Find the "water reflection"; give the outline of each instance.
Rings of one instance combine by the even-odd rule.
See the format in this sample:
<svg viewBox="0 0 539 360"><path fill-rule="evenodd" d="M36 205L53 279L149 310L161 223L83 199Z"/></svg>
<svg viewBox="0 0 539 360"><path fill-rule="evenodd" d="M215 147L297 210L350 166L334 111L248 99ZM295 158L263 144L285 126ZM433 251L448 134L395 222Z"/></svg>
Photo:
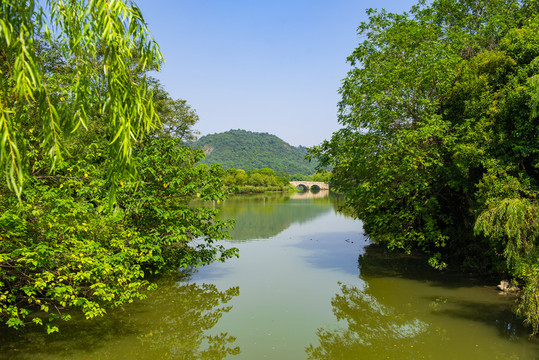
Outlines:
<svg viewBox="0 0 539 360"><path fill-rule="evenodd" d="M409 255L389 252L379 246L371 245L365 248L365 253L360 257L358 262L362 278L369 282L373 291L383 296L385 303L404 312L401 294L412 292L420 301L424 301L429 305L431 315L454 319L458 318L468 321L480 322L490 326L495 325L499 336L509 339L525 338L530 330L522 325L522 321L517 318L511 310L510 303L516 299L509 295L499 295L495 289L496 280L449 271L440 272L427 265L427 257L420 255ZM395 279L399 278L403 281L392 281L391 293L386 288L388 278Z"/></svg>
<svg viewBox="0 0 539 360"><path fill-rule="evenodd" d="M236 243L241 255L224 263L216 263L192 273L189 284L178 284L173 278L160 283L160 287L145 300L115 311L105 318L89 322L81 321L62 324L62 334L44 335L42 329L18 333L0 330L0 359L104 359L270 359L281 360L314 359L497 359L538 359L539 342L527 338L527 332L510 312L511 298L498 296L494 283L450 273L440 273L427 266L425 258L388 253L380 248L368 245L364 238L361 223L334 211L341 206L335 198L309 199L292 199L288 196L272 197L266 195L227 200L222 212L227 216L239 215L257 219L251 223L239 220L237 227L249 239L271 231L258 229L266 222L279 227L273 231L279 234L266 241L245 241Z"/></svg>
<svg viewBox="0 0 539 360"><path fill-rule="evenodd" d="M365 253L359 257L358 265L363 285L340 283L340 291L333 296L331 303L334 316L342 325L338 327L321 327L317 329L318 344L306 347L307 359L415 359L424 358L453 359L457 358L490 359L495 355L505 359L537 359L539 340L526 338L529 332L510 310L511 299L497 295L495 287L484 280L456 273L442 273L429 267L423 257L389 253L381 248L372 245L365 248Z"/></svg>
<svg viewBox="0 0 539 360"><path fill-rule="evenodd" d="M329 196L329 190L319 190L315 191L313 190L309 190L311 191L307 191L299 192L295 193L290 196L291 199L317 199L328 198Z"/></svg>
<svg viewBox="0 0 539 360"><path fill-rule="evenodd" d="M288 194L264 194L249 196L241 196L231 197L225 201L220 206L221 208L220 219L235 219L235 227L229 232L233 241L238 241L258 239L268 239L277 235L295 223L304 223L312 220L332 210L328 205L330 201L329 191L323 191L320 196L316 198L291 196Z"/></svg>
<svg viewBox="0 0 539 360"><path fill-rule="evenodd" d="M413 358L414 346L417 342L417 335L426 332L429 325L416 318L410 318L381 303L365 289L341 284L341 293L336 295L331 302L336 319L347 321L347 328L334 330L318 329L317 334L320 345L316 346L310 345L306 350L309 359L355 359L359 356L368 359L375 355L382 355L389 358Z"/></svg>
<svg viewBox="0 0 539 360"><path fill-rule="evenodd" d="M44 334L43 328L29 328L17 333L2 328L0 350L0 359L34 359L38 353L40 359L195 359L219 360L231 355L236 355L240 353L239 347L234 345L236 338L228 333L220 333L213 336L206 335L207 331L215 326L224 313L230 311L232 307L226 305L232 298L239 295L239 287L233 287L220 292L215 285L190 283L181 285L169 280L160 282L158 291L150 294L148 299L114 312L103 318L87 321L80 319L61 324L61 333L49 335Z"/></svg>

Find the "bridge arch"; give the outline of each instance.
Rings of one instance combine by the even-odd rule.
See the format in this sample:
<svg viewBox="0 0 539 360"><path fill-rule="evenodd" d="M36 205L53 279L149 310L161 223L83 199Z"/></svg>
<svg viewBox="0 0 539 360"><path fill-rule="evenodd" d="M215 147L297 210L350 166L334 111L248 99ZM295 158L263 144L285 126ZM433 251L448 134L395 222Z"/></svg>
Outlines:
<svg viewBox="0 0 539 360"><path fill-rule="evenodd" d="M290 185L291 184L297 188L302 188L306 190L318 190L316 191L323 190L329 190L329 184L322 182L302 181L290 181Z"/></svg>

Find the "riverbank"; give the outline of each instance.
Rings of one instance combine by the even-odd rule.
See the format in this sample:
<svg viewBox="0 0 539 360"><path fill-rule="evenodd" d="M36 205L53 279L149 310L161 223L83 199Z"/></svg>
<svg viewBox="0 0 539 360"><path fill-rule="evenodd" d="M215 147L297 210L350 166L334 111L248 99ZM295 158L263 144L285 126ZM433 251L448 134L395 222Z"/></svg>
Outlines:
<svg viewBox="0 0 539 360"><path fill-rule="evenodd" d="M63 325L59 333L48 335L42 328L30 326L17 333L0 327L0 360L23 360L37 358L44 360L96 359L165 359L169 358L262 359L288 360L303 359L434 359L536 359L539 352L539 339L527 337L529 332L511 311L515 298L499 294L494 282L487 281L481 276L460 275L447 269L442 272L429 267L424 254L391 252L371 244L359 221L338 211L344 198L328 193L326 199L296 198L285 193L274 193L232 196L224 201L210 205L220 209L219 220L235 219L235 225L223 246L239 248L240 257L198 268L183 278L173 275L160 279L157 290L148 293L147 298L110 311L106 317L87 320L80 316ZM296 193L305 197L312 193Z"/></svg>
<svg viewBox="0 0 539 360"><path fill-rule="evenodd" d="M227 193L231 195L252 194L262 193L269 192L286 192L293 193L298 191L297 189L291 186L257 186L248 185L244 186L235 186L227 188Z"/></svg>

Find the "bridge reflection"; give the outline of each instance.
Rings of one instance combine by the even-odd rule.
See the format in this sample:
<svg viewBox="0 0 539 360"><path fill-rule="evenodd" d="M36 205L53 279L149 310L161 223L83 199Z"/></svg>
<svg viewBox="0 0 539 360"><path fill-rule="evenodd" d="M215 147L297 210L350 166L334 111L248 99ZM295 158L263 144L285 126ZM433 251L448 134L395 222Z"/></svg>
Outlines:
<svg viewBox="0 0 539 360"><path fill-rule="evenodd" d="M317 191L307 191L295 193L289 197L291 198L289 199L312 199L325 198L329 196L329 190L321 190Z"/></svg>

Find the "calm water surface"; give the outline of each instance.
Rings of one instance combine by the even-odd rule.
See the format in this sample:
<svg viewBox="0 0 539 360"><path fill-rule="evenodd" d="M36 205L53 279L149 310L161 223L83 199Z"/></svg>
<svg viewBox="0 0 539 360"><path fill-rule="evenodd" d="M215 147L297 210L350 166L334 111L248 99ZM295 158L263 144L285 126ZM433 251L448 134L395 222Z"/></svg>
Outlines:
<svg viewBox="0 0 539 360"><path fill-rule="evenodd" d="M539 359L539 341L530 338L511 313L512 298L498 294L493 284L479 279L439 273L425 266L425 259L388 254L370 245L362 234L361 222L337 213L335 199L325 196L316 199L310 193L296 196L257 196L232 198L221 204L223 217L237 219L229 245L240 248L240 258L202 268L184 278L162 279L158 290L150 293L147 299L115 311L105 318L94 321L74 321L63 324L60 334L44 335L42 330L29 328L19 334L1 329L0 359L325 359Z"/></svg>

